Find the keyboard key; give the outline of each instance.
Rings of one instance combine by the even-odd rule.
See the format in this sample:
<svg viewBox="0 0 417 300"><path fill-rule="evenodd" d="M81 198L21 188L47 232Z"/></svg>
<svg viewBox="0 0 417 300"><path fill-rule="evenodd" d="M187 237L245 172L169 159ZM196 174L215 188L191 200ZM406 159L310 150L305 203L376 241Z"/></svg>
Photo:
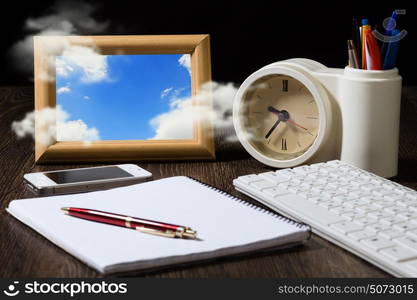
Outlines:
<svg viewBox="0 0 417 300"><path fill-rule="evenodd" d="M340 232L345 234L350 233L356 231L362 230L363 228L363 227L357 224L353 223L349 221L344 221L346 222L342 222L336 223L331 225L331 227Z"/></svg>
<svg viewBox="0 0 417 300"><path fill-rule="evenodd" d="M289 192L289 191L275 187L271 187L273 188L268 188L264 190L264 193L269 196L274 197L280 196L281 195L288 194Z"/></svg>
<svg viewBox="0 0 417 300"><path fill-rule="evenodd" d="M373 190L378 188L378 186L374 186L376 185L365 183L367 184L362 185L361 188L361 189L365 191L370 192Z"/></svg>
<svg viewBox="0 0 417 300"><path fill-rule="evenodd" d="M353 220L355 223L360 225L364 227L372 224L377 223L377 219L372 218L368 217L364 217L362 218L358 218Z"/></svg>
<svg viewBox="0 0 417 300"><path fill-rule="evenodd" d="M400 195L396 194L387 194L389 195L384 195L383 198L387 200L394 201L401 201L404 197Z"/></svg>
<svg viewBox="0 0 417 300"><path fill-rule="evenodd" d="M363 213L368 213L379 210L379 208L375 206L371 205L366 205L362 206L359 206L354 209L357 211Z"/></svg>
<svg viewBox="0 0 417 300"><path fill-rule="evenodd" d="M378 211L373 211L368 213L369 216L377 219L385 218L389 217L393 215L394 214L383 210L376 210Z"/></svg>
<svg viewBox="0 0 417 300"><path fill-rule="evenodd" d="M349 201L345 203L346 206L354 208L355 207L360 206L368 204L362 200L358 199L355 200Z"/></svg>
<svg viewBox="0 0 417 300"><path fill-rule="evenodd" d="M343 215L345 214L355 212L350 208L348 208L344 206L339 206L337 207L331 208L330 211L335 213L339 215Z"/></svg>
<svg viewBox="0 0 417 300"><path fill-rule="evenodd" d="M247 175L245 176L241 176L236 179L239 181L240 181L245 184L248 184L252 182L261 180L261 178L260 178L256 175Z"/></svg>
<svg viewBox="0 0 417 300"><path fill-rule="evenodd" d="M320 169L321 168L325 166L325 165L329 165L334 166L341 163L340 162L339 160L332 160L334 161L329 161L326 163L318 163L310 165L310 168L314 170Z"/></svg>
<svg viewBox="0 0 417 300"><path fill-rule="evenodd" d="M407 212L408 210L406 208L397 206L393 206L389 207L384 209L384 210L393 214L399 214L403 212Z"/></svg>
<svg viewBox="0 0 417 300"><path fill-rule="evenodd" d="M327 190L323 190L321 194L324 196L327 196L332 198L336 196L337 194L338 196L338 192L333 189L325 189Z"/></svg>
<svg viewBox="0 0 417 300"><path fill-rule="evenodd" d="M340 194L342 195L338 195L334 197L334 198L343 202L353 201L354 200L358 198L355 198L355 197L344 194Z"/></svg>
<svg viewBox="0 0 417 300"><path fill-rule="evenodd" d="M374 201L371 203L375 206L381 208L379 209L395 206L395 203L390 201L382 200L376 200L378 201Z"/></svg>
<svg viewBox="0 0 417 300"><path fill-rule="evenodd" d="M365 182L358 180L352 180L348 182L350 183L349 184L354 187L357 188L355 187L359 187L365 184L363 183Z"/></svg>
<svg viewBox="0 0 417 300"><path fill-rule="evenodd" d="M381 185L381 186L388 189L392 190L398 187L398 185L393 182L386 182Z"/></svg>
<svg viewBox="0 0 417 300"><path fill-rule="evenodd" d="M341 205L341 203L337 201L332 200L328 201L319 203L319 205L328 209L334 208L336 207L340 207Z"/></svg>
<svg viewBox="0 0 417 300"><path fill-rule="evenodd" d="M374 238L366 239L362 240L361 242L365 245L377 251L382 249L394 246L396 245L391 241L382 237L372 237Z"/></svg>
<svg viewBox="0 0 417 300"><path fill-rule="evenodd" d="M414 200L407 199L403 199L400 201L396 201L396 204L406 208L407 207L412 206L416 203L415 202Z"/></svg>
<svg viewBox="0 0 417 300"><path fill-rule="evenodd" d="M407 231L406 234L412 236L412 237L417 238L417 229L415 229L413 230Z"/></svg>
<svg viewBox="0 0 417 300"><path fill-rule="evenodd" d="M277 187L283 189L288 189L289 186L289 182L284 182L279 184L278 183Z"/></svg>
<svg viewBox="0 0 417 300"><path fill-rule="evenodd" d="M399 185L395 190L396 193L401 195L405 195L404 196L408 193L413 192L413 193L417 192L405 186Z"/></svg>
<svg viewBox="0 0 417 300"><path fill-rule="evenodd" d="M375 224L371 224L367 226L368 229L373 231L375 232L379 232L391 229L391 226L386 224L376 223Z"/></svg>
<svg viewBox="0 0 417 300"><path fill-rule="evenodd" d="M394 228L398 230L406 231L410 230L417 229L417 223L407 222L401 222L393 225L393 229Z"/></svg>
<svg viewBox="0 0 417 300"><path fill-rule="evenodd" d="M266 179L275 183L276 184L278 184L284 182L289 181L289 178L290 177L281 175L275 172L265 172L267 173L263 173L259 174L259 178L262 179Z"/></svg>
<svg viewBox="0 0 417 300"><path fill-rule="evenodd" d="M406 197L412 200L416 201L417 199L417 193L413 191L414 192L409 192L404 195Z"/></svg>
<svg viewBox="0 0 417 300"><path fill-rule="evenodd" d="M417 219L417 212L412 212L414 211L409 212L408 210L403 212L402 212L398 214L399 216L409 219Z"/></svg>
<svg viewBox="0 0 417 300"><path fill-rule="evenodd" d="M262 181L257 181L250 183L250 187L251 186L259 190L262 190L267 188L274 187L275 185L275 184L265 180L260 180Z"/></svg>
<svg viewBox="0 0 417 300"><path fill-rule="evenodd" d="M304 175L314 172L307 166L299 166L301 167L296 167L292 169L293 171L294 172L299 175Z"/></svg>
<svg viewBox="0 0 417 300"><path fill-rule="evenodd" d="M305 192L301 191L303 192L298 192L298 196L299 195L307 199L307 200L311 200L309 199L317 197L321 194L309 191L303 191Z"/></svg>
<svg viewBox="0 0 417 300"><path fill-rule="evenodd" d="M371 196L372 195L368 192L360 190L355 190L350 192L349 191L349 195L350 195L354 197L359 198L359 199Z"/></svg>
<svg viewBox="0 0 417 300"><path fill-rule="evenodd" d="M289 178L293 178L297 176L296 175L291 169L282 169L284 170L279 170L275 172L276 174L280 176L284 176Z"/></svg>
<svg viewBox="0 0 417 300"><path fill-rule="evenodd" d="M394 229L390 229L388 230L387 230L379 232L379 235L387 239L392 239L400 237L404 235L405 234L401 231Z"/></svg>
<svg viewBox="0 0 417 300"><path fill-rule="evenodd" d="M397 223L399 223L405 221L406 219L396 215L394 215L386 218L382 218L380 221L380 222L390 225Z"/></svg>
<svg viewBox="0 0 417 300"><path fill-rule="evenodd" d="M373 237L376 235L374 232L364 229L366 230L356 231L348 234L348 236L356 240L360 240L368 238Z"/></svg>
<svg viewBox="0 0 417 300"><path fill-rule="evenodd" d="M364 217L367 215L359 213L355 211L351 212L350 212L343 214L342 215L342 216L348 219L351 219Z"/></svg>
<svg viewBox="0 0 417 300"><path fill-rule="evenodd" d="M372 190L372 194L376 195L377 196L382 196L390 194L392 191L390 189L380 188L378 189L376 189Z"/></svg>
<svg viewBox="0 0 417 300"><path fill-rule="evenodd" d="M388 257L392 260L398 262L400 262L408 260L415 258L417 258L417 251L413 251L406 248L398 245L398 246L393 247L381 250L382 254Z"/></svg>
<svg viewBox="0 0 417 300"><path fill-rule="evenodd" d="M345 220L345 218L333 213L329 212L328 210L302 198L302 197L295 195L283 195L285 196L275 198L274 202L281 203L279 204L284 205L288 208L297 212L300 218L311 220L315 220L316 222L324 225L328 225Z"/></svg>
<svg viewBox="0 0 417 300"><path fill-rule="evenodd" d="M300 186L302 182L303 181L296 178L291 178L289 182L291 186Z"/></svg>
<svg viewBox="0 0 417 300"><path fill-rule="evenodd" d="M356 177L360 176L363 172L359 170L355 169L350 171L349 170L349 174L350 174Z"/></svg>
<svg viewBox="0 0 417 300"><path fill-rule="evenodd" d="M408 236L403 236L405 237L401 237L394 239L394 241L400 244L405 247L415 251L417 252L417 238L415 238Z"/></svg>

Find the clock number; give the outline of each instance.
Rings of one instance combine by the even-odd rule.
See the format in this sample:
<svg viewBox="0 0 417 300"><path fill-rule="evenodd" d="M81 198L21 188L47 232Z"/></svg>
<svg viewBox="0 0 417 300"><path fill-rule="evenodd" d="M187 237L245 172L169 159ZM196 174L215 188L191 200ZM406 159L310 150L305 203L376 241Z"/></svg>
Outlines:
<svg viewBox="0 0 417 300"><path fill-rule="evenodd" d="M288 92L288 80L282 80L282 91L284 92Z"/></svg>
<svg viewBox="0 0 417 300"><path fill-rule="evenodd" d="M282 138L282 142L281 149L287 151L287 146L286 139L284 138Z"/></svg>

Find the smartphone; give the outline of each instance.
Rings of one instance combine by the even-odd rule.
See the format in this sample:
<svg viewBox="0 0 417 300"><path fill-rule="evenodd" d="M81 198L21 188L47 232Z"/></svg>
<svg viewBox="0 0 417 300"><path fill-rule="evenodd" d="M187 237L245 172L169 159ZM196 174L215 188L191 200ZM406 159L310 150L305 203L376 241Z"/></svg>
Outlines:
<svg viewBox="0 0 417 300"><path fill-rule="evenodd" d="M47 196L52 195L76 193L100 190L129 185L146 181L152 179L152 174L146 170L134 164L122 164L107 166L82 168L44 172L24 174L24 180L29 189L40 196Z"/></svg>

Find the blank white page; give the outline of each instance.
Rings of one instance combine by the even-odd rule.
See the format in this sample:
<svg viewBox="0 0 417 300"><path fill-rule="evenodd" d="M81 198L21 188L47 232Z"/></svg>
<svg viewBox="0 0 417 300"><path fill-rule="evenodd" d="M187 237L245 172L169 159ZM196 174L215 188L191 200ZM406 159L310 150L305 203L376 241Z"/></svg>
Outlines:
<svg viewBox="0 0 417 300"><path fill-rule="evenodd" d="M68 252L102 273L109 273L152 268L227 255L273 247L305 240L309 234L309 228L290 221L215 190L187 177L171 177L169 178L103 191L89 193L16 200L9 203L8 212ZM198 232L198 240L169 238L142 233L135 230L89 221L66 215L61 211L61 207L78 207L94 209L191 227Z"/></svg>

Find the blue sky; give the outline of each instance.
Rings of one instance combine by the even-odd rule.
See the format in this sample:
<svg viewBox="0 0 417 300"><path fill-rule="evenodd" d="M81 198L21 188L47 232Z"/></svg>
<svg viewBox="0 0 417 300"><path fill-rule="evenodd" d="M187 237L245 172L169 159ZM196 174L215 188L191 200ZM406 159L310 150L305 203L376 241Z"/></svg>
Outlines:
<svg viewBox="0 0 417 300"><path fill-rule="evenodd" d="M189 70L180 59L183 55L117 55L94 57L85 61L77 62L75 58L57 57L61 64L57 63L56 86L57 92L56 103L71 116L65 121L75 121L80 120L85 123L88 128L97 128L100 140L139 140L150 139L156 135L156 128L150 124L150 120L173 109L171 103L176 99L183 99L191 97L191 80Z"/></svg>

